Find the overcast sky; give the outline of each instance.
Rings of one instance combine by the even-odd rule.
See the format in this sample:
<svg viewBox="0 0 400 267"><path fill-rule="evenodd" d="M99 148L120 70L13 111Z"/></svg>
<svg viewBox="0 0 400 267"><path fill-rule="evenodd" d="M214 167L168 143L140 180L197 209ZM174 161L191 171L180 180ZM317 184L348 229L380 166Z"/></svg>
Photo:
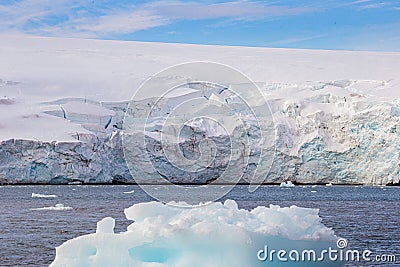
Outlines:
<svg viewBox="0 0 400 267"><path fill-rule="evenodd" d="M373 0L327 0L323 1L307 0L269 1L219 1L213 0L191 1L141 1L113 0L100 1L94 0L87 1L65 0L36 0L6 1L0 0L0 34L24 34L44 36L107 39L166 42L272 47L298 48L391 51L400 51L400 0L381 1Z"/></svg>

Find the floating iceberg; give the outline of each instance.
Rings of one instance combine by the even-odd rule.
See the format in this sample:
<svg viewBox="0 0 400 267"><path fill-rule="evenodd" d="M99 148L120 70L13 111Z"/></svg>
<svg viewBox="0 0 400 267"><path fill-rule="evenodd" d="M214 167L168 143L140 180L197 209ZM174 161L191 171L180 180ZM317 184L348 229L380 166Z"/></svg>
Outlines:
<svg viewBox="0 0 400 267"><path fill-rule="evenodd" d="M38 210L36 211L42 210L59 211L70 210L74 209L71 207L67 207L62 204L57 204L54 206L47 207L32 209L33 210Z"/></svg>
<svg viewBox="0 0 400 267"><path fill-rule="evenodd" d="M55 198L58 196L53 194L50 195L42 194L32 193L31 197L34 198Z"/></svg>
<svg viewBox="0 0 400 267"><path fill-rule="evenodd" d="M115 220L109 217L98 222L96 233L82 236L68 241L56 249L56 258L50 267L63 266L97 266L173 267L202 266L228 267L283 266L341 266L341 263L324 261L314 262L289 261L284 263L277 261L264 262L259 259L259 254L263 252L266 246L277 251L282 249L313 250L318 252L331 246L334 247L337 239L333 231L322 224L316 209L307 209L294 206L282 208L278 206L258 207L250 211L239 209L235 201L228 200L223 204L218 202L191 209L175 207L171 205L154 202L137 204L125 210L126 217L134 222L128 227L126 232L114 233Z"/></svg>
<svg viewBox="0 0 400 267"><path fill-rule="evenodd" d="M68 185L80 185L83 183L80 181L76 181L72 182L69 182Z"/></svg>
<svg viewBox="0 0 400 267"><path fill-rule="evenodd" d="M296 186L290 181L286 181L285 183L285 181L281 183L280 186L282 188L292 188Z"/></svg>

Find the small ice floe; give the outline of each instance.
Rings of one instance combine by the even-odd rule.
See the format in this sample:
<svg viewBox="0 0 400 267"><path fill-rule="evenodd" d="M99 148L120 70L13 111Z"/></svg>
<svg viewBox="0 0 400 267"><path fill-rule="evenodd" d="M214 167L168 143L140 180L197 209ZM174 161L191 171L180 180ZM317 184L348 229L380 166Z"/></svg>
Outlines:
<svg viewBox="0 0 400 267"><path fill-rule="evenodd" d="M67 207L62 204L56 204L55 206L39 208L30 209L33 210L39 211L41 210L58 211L70 210L74 209L71 207Z"/></svg>
<svg viewBox="0 0 400 267"><path fill-rule="evenodd" d="M317 187L317 185L313 185L310 187L315 188Z"/></svg>
<svg viewBox="0 0 400 267"><path fill-rule="evenodd" d="M81 185L82 183L82 181L72 181L74 182L69 182L68 185Z"/></svg>
<svg viewBox="0 0 400 267"><path fill-rule="evenodd" d="M31 197L34 198L55 198L58 196L53 194L50 195L42 194L32 193Z"/></svg>
<svg viewBox="0 0 400 267"><path fill-rule="evenodd" d="M136 191L133 190L124 192L122 193L126 194L131 194L135 192Z"/></svg>
<svg viewBox="0 0 400 267"><path fill-rule="evenodd" d="M296 186L290 181L286 181L285 183L285 181L281 183L280 186L282 188L292 188Z"/></svg>
<svg viewBox="0 0 400 267"><path fill-rule="evenodd" d="M325 185L329 187L333 186L334 185L330 182Z"/></svg>
<svg viewBox="0 0 400 267"><path fill-rule="evenodd" d="M313 190L312 189L311 193L317 193L317 191Z"/></svg>

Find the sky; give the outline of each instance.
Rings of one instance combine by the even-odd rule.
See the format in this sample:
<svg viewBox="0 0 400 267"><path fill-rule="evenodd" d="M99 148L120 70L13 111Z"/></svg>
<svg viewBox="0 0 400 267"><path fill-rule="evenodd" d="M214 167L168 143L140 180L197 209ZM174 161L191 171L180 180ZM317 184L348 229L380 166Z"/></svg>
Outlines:
<svg viewBox="0 0 400 267"><path fill-rule="evenodd" d="M400 0L327 0L323 1L313 0L262 1L248 0L237 0L225 1L211 0L190 1L183 0L145 1L109 0L30 0L8 1L0 0L0 34L14 35L25 34L37 36L123 40L241 46L343 50L393 51L400 52Z"/></svg>

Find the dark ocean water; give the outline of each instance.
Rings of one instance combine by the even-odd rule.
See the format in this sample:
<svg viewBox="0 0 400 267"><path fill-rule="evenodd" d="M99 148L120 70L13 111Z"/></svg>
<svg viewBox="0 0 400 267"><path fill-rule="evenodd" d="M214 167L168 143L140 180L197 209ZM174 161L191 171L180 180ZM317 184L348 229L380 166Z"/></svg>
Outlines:
<svg viewBox="0 0 400 267"><path fill-rule="evenodd" d="M48 266L55 257L55 247L60 245L65 241L81 235L95 232L97 222L103 218L109 216L116 219L116 232L125 231L130 222L125 219L123 209L135 204L154 200L137 186L113 186L109 185L97 186L86 185L78 186L56 186L4 186L0 188L0 266ZM400 266L400 188L390 187L383 188L377 187L300 187L285 189L274 186L263 186L253 193L248 193L248 186L236 186L223 200L229 198L237 201L240 208L251 209L257 206L274 204L282 206L298 205L302 207L319 208L321 217L325 225L334 229L336 235L347 239L352 249L364 250L368 249L377 254L396 255L397 263L359 262L351 262L346 266ZM74 210L58 211L40 211L31 209L52 206L59 203L72 207ZM31 198L32 193L58 195L55 199ZM136 191L130 195L124 193L132 190Z"/></svg>

